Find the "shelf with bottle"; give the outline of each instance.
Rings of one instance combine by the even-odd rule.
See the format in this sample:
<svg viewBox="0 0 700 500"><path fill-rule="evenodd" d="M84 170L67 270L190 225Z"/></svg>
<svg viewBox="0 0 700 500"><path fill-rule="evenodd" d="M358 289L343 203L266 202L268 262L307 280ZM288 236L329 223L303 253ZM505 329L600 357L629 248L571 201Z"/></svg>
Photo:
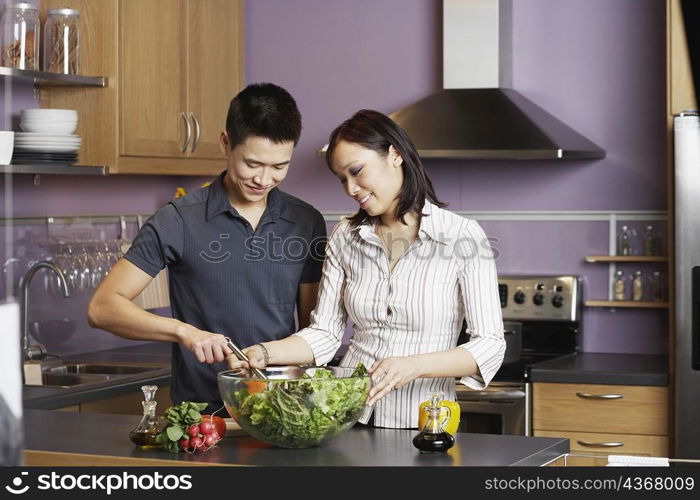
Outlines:
<svg viewBox="0 0 700 500"><path fill-rule="evenodd" d="M32 80L36 86L67 85L107 87L107 79L103 77L84 76L79 74L80 24L80 11L66 8L48 10L47 21L41 30L38 7L27 2L9 3L6 7L0 19L0 44L2 48L0 60L0 76ZM39 63L41 38L44 43L42 72Z"/></svg>
<svg viewBox="0 0 700 500"><path fill-rule="evenodd" d="M627 225L622 225L616 241L615 250L609 257L624 257L627 258L619 261L628 261L632 262L637 261L657 261L656 258L662 258L668 261L667 257L662 255L661 249L663 238L655 229L651 224L645 226L640 245L636 229Z"/></svg>
<svg viewBox="0 0 700 500"><path fill-rule="evenodd" d="M589 307L609 307L614 308L618 307L639 308L668 308L669 304L666 300L666 287L664 279L659 271L653 271L648 278L639 269L626 278L622 270L616 270L611 285L610 300L593 300L585 301L584 304Z"/></svg>
<svg viewBox="0 0 700 500"><path fill-rule="evenodd" d="M661 255L661 243L663 239L660 234L656 232L653 226L648 224L644 229L641 245L637 237L637 230L627 225L622 225L617 235L611 235L611 255L587 255L584 260L589 263L607 263L609 267L609 287L608 300L590 300L583 303L589 307L606 307L615 308L620 307L643 308L668 308L665 280L660 271L652 271L648 276L640 270L636 270L626 278L622 270L617 269L617 264L667 264L669 260L668 256Z"/></svg>

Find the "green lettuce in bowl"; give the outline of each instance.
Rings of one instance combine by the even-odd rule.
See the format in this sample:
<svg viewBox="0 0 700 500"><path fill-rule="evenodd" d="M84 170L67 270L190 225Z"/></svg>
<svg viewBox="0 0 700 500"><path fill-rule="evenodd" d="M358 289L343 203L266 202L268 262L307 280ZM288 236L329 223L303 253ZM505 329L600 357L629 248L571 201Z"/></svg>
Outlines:
<svg viewBox="0 0 700 500"><path fill-rule="evenodd" d="M354 425L364 410L371 384L371 380L364 365L360 364L357 368L337 367L270 367L263 371L269 380L247 377L237 371L230 370L218 373L218 385L220 393L228 411L244 431L257 439L276 446L288 448L306 448L316 446L326 440L336 436Z"/></svg>

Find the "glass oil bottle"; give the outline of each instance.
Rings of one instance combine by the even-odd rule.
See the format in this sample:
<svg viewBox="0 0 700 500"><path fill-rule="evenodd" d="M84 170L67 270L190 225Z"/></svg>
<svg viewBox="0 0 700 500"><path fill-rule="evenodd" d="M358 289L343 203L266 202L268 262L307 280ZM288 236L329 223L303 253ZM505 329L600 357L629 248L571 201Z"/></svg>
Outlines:
<svg viewBox="0 0 700 500"><path fill-rule="evenodd" d="M143 410L143 415L138 425L130 433L130 440L136 445L143 449L156 448L162 447L155 439L162 430L156 412L157 403L154 399L158 386L152 385L145 385L141 387L144 394L144 401L142 402Z"/></svg>
<svg viewBox="0 0 700 500"><path fill-rule="evenodd" d="M441 406L442 394L431 394L430 399L430 405L424 408L428 413L428 419L423 429L412 440L414 446L419 449L422 453L434 453L445 452L451 448L454 444L454 437L444 430L444 424L441 420ZM449 421L450 415L450 411L449 407L445 407L447 410L447 416L443 422Z"/></svg>

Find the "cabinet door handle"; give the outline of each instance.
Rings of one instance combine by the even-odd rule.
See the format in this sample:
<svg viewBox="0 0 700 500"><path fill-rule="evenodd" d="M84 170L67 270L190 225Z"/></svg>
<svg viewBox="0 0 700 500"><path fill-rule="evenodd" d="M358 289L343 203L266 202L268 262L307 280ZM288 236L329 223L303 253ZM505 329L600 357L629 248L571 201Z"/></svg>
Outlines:
<svg viewBox="0 0 700 500"><path fill-rule="evenodd" d="M185 112L181 112L181 115L180 115L184 122L186 127L186 135L185 140L182 146L181 151L184 154L187 150L188 145L190 141L191 135L191 126Z"/></svg>
<svg viewBox="0 0 700 500"><path fill-rule="evenodd" d="M195 132L194 140L192 145L191 152L195 151L198 145L200 138L200 125L198 120L196 116L193 112L190 112L191 117L194 124Z"/></svg>
<svg viewBox="0 0 700 500"><path fill-rule="evenodd" d="M577 392L576 396L583 399L602 399L606 400L611 399L622 399L624 396L621 394L592 394Z"/></svg>
<svg viewBox="0 0 700 500"><path fill-rule="evenodd" d="M582 446L589 447L621 447L625 444L621 442L591 442L587 441L577 440L577 443Z"/></svg>

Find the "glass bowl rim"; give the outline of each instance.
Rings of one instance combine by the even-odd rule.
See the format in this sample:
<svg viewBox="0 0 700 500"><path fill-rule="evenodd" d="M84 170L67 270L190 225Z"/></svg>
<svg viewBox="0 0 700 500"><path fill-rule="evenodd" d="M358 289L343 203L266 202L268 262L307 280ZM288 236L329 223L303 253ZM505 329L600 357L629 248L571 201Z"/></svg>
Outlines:
<svg viewBox="0 0 700 500"><path fill-rule="evenodd" d="M328 379L315 378L274 378L264 379L257 377L248 377L236 376L234 372L239 372L239 370L228 369L217 373L217 380L248 381L281 382L290 382L316 380L314 381L325 380L341 380L364 379L371 379L369 373L358 376L336 377ZM265 373L268 371L281 371L285 369L300 369L305 371L309 369L324 369L332 371L334 369L355 370L355 367L333 366L307 365L281 365L279 366L271 366L261 370Z"/></svg>

